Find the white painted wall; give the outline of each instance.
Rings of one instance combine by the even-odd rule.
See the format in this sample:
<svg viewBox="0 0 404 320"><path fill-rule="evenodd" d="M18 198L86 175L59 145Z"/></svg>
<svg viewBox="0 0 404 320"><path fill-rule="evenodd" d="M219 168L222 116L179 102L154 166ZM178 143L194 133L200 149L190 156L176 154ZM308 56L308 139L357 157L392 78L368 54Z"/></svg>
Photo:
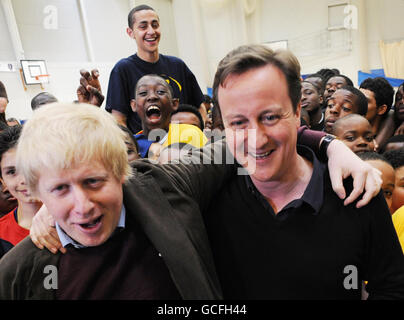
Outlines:
<svg viewBox="0 0 404 320"><path fill-rule="evenodd" d="M296 52L302 67L302 73L312 73L324 67L337 68L343 73L347 75L357 84L357 70L382 68L378 46L378 41L382 39L387 40L404 39L404 28L402 22L402 18L404 14L404 0L356 0L348 1L326 0L305 0L297 1L293 0L273 1L263 0L261 12L261 42L287 40L294 44L294 48L299 47L304 52L306 42L307 52L311 52L310 56L300 55ZM331 51L326 54L316 53L316 49L321 52L321 45L315 46L316 37L320 38L326 30L328 25L328 4L347 3L357 6L359 15L358 29L351 32L352 40L352 51ZM338 36L338 32L329 32L330 37Z"/></svg>
<svg viewBox="0 0 404 320"><path fill-rule="evenodd" d="M382 68L382 65L378 45L379 40L390 41L396 41L404 38L404 28L403 24L404 8L404 1L400 0L389 0L385 1L381 0L366 0L367 10L368 43L369 63L372 69Z"/></svg>
<svg viewBox="0 0 404 320"><path fill-rule="evenodd" d="M106 94L110 70L117 61L136 52L136 43L126 35L127 15L133 5L144 3L153 6L160 16L162 35L160 46L161 53L177 56L184 60L196 76L203 91L212 83L217 64L230 50L242 44L283 40L288 40L302 64L302 73L312 73L324 67L336 68L356 81L358 69L382 68L377 44L379 40L395 40L404 38L404 29L402 25L404 10L404 0L289 0L249 0L248 3L256 3L256 10L249 16L245 15L244 0L81 0L84 6L90 42L86 43L82 21L78 8L79 0L11 0L26 58L46 60L51 83L44 86L44 90L52 93L62 101L73 101L78 84L80 68L98 68L101 74L100 81ZM326 32L328 21L328 3L349 2L359 8L359 29L351 32L352 45L350 50L334 50L339 38L348 36L342 32ZM39 85L29 86L25 92L18 72L0 72L0 79L6 86L10 102L6 112L7 117L29 118L31 114L30 102L33 96L42 91ZM13 61L18 66L2 8L0 12L0 61ZM45 30L42 24L47 15L42 10L49 5L55 6L58 11L58 30ZM323 48L328 36L331 46L328 51ZM90 58L88 47L93 50L93 62Z"/></svg>
<svg viewBox="0 0 404 320"><path fill-rule="evenodd" d="M15 60L14 51L13 53L13 48L6 21L2 7L0 5L0 37L1 41L0 50L0 60L6 61L10 60L11 61Z"/></svg>
<svg viewBox="0 0 404 320"><path fill-rule="evenodd" d="M107 89L109 74L114 64L120 59L136 52L136 43L126 35L127 17L130 8L127 0L83 0L89 28L90 41L94 54L94 61L90 61L85 41L82 24L78 8L78 0L33 0L29 1L19 0L12 0L13 7L26 59L45 59L51 83L43 85L44 89L39 85L30 85L25 91L19 72L0 72L0 80L5 84L10 102L6 111L6 116L21 119L28 119L32 114L30 102L35 95L43 91L47 91L53 94L61 101L72 101L76 99L75 93L79 83L79 69L84 68L88 69L97 68L101 71L100 81L105 94ZM47 15L43 11L45 7L51 5L57 8L57 29L44 29L43 22ZM2 46L0 53L0 61L14 61L16 65L20 66L16 60L10 40L6 39L6 46ZM9 37L3 18L0 22L1 29L0 34L3 39L3 32ZM4 10L0 9L0 18Z"/></svg>

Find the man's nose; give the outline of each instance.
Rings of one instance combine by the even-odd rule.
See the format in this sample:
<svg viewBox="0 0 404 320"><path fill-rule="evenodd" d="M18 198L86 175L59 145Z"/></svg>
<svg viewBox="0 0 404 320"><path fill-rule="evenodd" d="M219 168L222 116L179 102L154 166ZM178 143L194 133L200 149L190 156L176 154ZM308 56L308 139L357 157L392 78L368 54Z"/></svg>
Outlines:
<svg viewBox="0 0 404 320"><path fill-rule="evenodd" d="M80 188L75 188L73 192L74 196L74 205L73 209L74 213L79 215L86 216L89 214L94 207L94 204L89 197L86 191Z"/></svg>
<svg viewBox="0 0 404 320"><path fill-rule="evenodd" d="M327 89L327 90L330 96L331 95L334 93L335 93L335 92L337 88L337 87L333 85L331 86Z"/></svg>
<svg viewBox="0 0 404 320"><path fill-rule="evenodd" d="M256 151L261 149L265 147L269 140L268 136L263 128L262 129L260 125L257 125L250 129L248 129L248 145L250 150L255 152Z"/></svg>
<svg viewBox="0 0 404 320"><path fill-rule="evenodd" d="M356 146L359 147L366 147L370 144L362 137L359 137L357 140Z"/></svg>
<svg viewBox="0 0 404 320"><path fill-rule="evenodd" d="M22 186L26 186L25 180L23 176L20 174L18 174L18 178L17 179L18 185Z"/></svg>
<svg viewBox="0 0 404 320"><path fill-rule="evenodd" d="M150 91L152 92L149 92L147 97L147 101L153 101L158 100L158 96L154 91Z"/></svg>
<svg viewBox="0 0 404 320"><path fill-rule="evenodd" d="M339 114L339 112L340 108L336 105L334 105L330 107L329 108L330 115L331 114L338 116Z"/></svg>
<svg viewBox="0 0 404 320"><path fill-rule="evenodd" d="M148 35L153 34L155 33L155 30L151 24L149 24L147 28L147 34L150 34Z"/></svg>

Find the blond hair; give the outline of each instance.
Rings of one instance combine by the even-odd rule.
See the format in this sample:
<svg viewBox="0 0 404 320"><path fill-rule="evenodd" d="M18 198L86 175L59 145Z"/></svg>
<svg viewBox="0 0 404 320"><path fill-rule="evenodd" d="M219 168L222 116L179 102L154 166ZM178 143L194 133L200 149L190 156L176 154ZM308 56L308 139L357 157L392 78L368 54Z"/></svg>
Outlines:
<svg viewBox="0 0 404 320"><path fill-rule="evenodd" d="M64 170L85 163L101 162L105 168L111 172L114 177L121 181L124 176L128 180L132 171L127 159L127 148L125 144L125 133L120 129L111 115L103 110L87 104L59 103L53 103L42 107L35 111L32 118L25 123L17 148L16 163L18 170L22 173L31 192L36 193L39 177L44 170Z"/></svg>

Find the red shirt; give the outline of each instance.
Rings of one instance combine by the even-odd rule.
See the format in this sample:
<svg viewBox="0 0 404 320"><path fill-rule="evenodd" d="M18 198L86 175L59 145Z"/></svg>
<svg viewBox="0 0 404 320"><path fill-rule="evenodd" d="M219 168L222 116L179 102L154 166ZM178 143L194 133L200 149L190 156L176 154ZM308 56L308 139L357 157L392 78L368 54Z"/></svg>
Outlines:
<svg viewBox="0 0 404 320"><path fill-rule="evenodd" d="M14 246L17 244L27 236L29 235L29 229L26 229L20 226L17 221L17 207L14 210L4 216L0 218L0 239L10 242Z"/></svg>

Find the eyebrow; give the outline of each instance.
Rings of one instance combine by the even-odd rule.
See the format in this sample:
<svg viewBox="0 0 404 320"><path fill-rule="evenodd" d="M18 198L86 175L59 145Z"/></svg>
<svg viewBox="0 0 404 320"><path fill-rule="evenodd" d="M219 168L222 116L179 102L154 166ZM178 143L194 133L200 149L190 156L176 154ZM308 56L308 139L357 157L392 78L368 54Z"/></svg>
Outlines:
<svg viewBox="0 0 404 320"><path fill-rule="evenodd" d="M14 166L7 166L0 169L2 170L6 170L7 169L14 168L12 169L16 168L15 164Z"/></svg>
<svg viewBox="0 0 404 320"><path fill-rule="evenodd" d="M342 81L334 80L336 81L332 80L334 81L328 82L327 81L326 85L331 85L332 83L341 84L342 84L346 81L340 80Z"/></svg>
<svg viewBox="0 0 404 320"><path fill-rule="evenodd" d="M350 133L358 133L358 131L356 130L352 130L344 132L345 134ZM372 134L372 131L368 130L363 133L365 134Z"/></svg>
<svg viewBox="0 0 404 320"><path fill-rule="evenodd" d="M138 22L140 23L139 24L149 23L149 20L142 20ZM159 22L159 20L158 19L154 19L150 21L151 23L155 22Z"/></svg>
<svg viewBox="0 0 404 320"><path fill-rule="evenodd" d="M329 97L326 102L327 102L327 106L330 101L334 101L336 99L332 97Z"/></svg>
<svg viewBox="0 0 404 320"><path fill-rule="evenodd" d="M274 106L270 106L271 110L267 109L264 110L258 114L258 118L259 117L267 113L271 113L280 112L282 111L282 107L277 105L272 105ZM224 118L227 120L227 121L232 119L240 117L241 118L247 118L245 115L241 114L230 114Z"/></svg>
<svg viewBox="0 0 404 320"><path fill-rule="evenodd" d="M146 87L149 85L145 84L142 84L138 86L137 87L135 92L137 92L141 89L143 88L141 87ZM162 83L158 82L160 83L156 84L161 86L168 91L170 91L170 90L167 86Z"/></svg>

